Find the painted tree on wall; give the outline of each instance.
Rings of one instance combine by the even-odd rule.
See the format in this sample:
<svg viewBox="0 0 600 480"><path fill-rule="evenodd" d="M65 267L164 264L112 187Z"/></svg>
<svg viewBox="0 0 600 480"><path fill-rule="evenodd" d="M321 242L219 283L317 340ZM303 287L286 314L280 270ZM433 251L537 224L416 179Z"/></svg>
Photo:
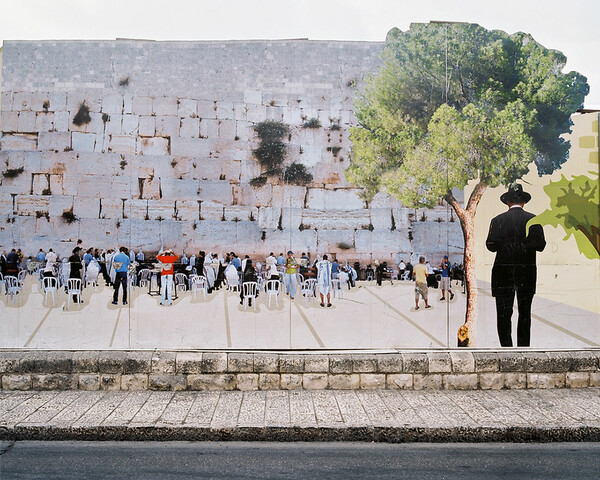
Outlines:
<svg viewBox="0 0 600 480"><path fill-rule="evenodd" d="M580 107L589 89L585 77L576 72L561 73L567 59L562 53L546 49L526 33L507 34L501 31L489 31L476 24L413 24L406 33L394 28L387 34L382 66L368 78L364 93L355 104L359 126L350 130L354 156L346 175L349 181L363 188L367 201L379 191L386 191L410 207L432 207L441 197L454 209L463 229L467 293L466 321L459 331L459 345L475 345L474 328L477 316L477 294L473 255L474 239L474 218L478 204L486 188L509 184L522 177L534 162L540 175L551 173L566 161L570 144L560 136L570 131L570 115ZM464 206L452 194L453 188L464 189L469 182L473 191Z"/></svg>

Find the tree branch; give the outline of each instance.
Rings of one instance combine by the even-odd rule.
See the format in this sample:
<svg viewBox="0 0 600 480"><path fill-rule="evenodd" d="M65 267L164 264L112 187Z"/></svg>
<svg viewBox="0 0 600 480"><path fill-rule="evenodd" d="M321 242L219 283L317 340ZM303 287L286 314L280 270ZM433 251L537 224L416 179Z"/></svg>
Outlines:
<svg viewBox="0 0 600 480"><path fill-rule="evenodd" d="M486 188L487 188L487 184L483 181L479 181L473 190L469 198L466 209L471 215L475 215L476 210L479 203Z"/></svg>

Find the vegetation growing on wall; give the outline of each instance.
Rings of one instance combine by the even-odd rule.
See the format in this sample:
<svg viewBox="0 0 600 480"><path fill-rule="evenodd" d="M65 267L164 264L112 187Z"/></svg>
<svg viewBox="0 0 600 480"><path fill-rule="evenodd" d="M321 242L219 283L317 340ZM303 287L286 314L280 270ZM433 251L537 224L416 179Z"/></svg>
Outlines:
<svg viewBox="0 0 600 480"><path fill-rule="evenodd" d="M77 126L81 126L90 123L91 120L89 107L83 101L79 107L78 111L73 119L73 124Z"/></svg>
<svg viewBox="0 0 600 480"><path fill-rule="evenodd" d="M284 175L284 181L289 184L300 185L305 185L311 183L313 180L313 175L308 172L305 165L294 162L285 170Z"/></svg>
<svg viewBox="0 0 600 480"><path fill-rule="evenodd" d="M3 177L8 178L15 178L20 175L24 171L24 167L20 167L18 168L14 168L5 170L3 173Z"/></svg>

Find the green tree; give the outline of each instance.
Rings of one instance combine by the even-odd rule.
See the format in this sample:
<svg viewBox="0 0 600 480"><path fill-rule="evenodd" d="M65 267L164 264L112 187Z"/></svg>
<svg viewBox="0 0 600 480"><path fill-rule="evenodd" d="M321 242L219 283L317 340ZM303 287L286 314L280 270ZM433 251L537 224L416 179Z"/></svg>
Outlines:
<svg viewBox="0 0 600 480"><path fill-rule="evenodd" d="M559 181L549 183L544 189L551 201L551 208L543 212L534 219L536 223L544 225L561 226L566 234L565 240L573 235L576 241L580 252L590 259L600 259L600 198L598 173L590 171L591 177L583 175L576 176L569 180L563 175Z"/></svg>
<svg viewBox="0 0 600 480"><path fill-rule="evenodd" d="M533 161L540 175L551 173L566 161L570 144L560 136L570 131L570 115L580 107L589 89L585 77L576 72L561 73L567 59L562 53L544 48L528 34L518 33L511 35L501 31L489 31L476 24L413 24L406 33L394 28L388 33L382 55L383 65L368 78L363 95L355 102L359 126L352 129L353 157L346 174L349 181L363 188L366 201L379 191L386 191L410 207L430 207L443 197L456 213L464 233L467 303L465 323L459 332L459 345L473 345L477 306L477 295L473 253L474 218L478 204L486 188L510 184L525 174ZM452 192L454 188L463 189L470 181L473 188L465 206L458 202Z"/></svg>

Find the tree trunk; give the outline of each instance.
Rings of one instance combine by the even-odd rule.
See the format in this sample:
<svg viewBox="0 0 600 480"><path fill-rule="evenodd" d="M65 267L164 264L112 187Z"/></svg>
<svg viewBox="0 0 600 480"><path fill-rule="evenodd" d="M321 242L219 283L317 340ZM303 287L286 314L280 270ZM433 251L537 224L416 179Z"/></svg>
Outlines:
<svg viewBox="0 0 600 480"><path fill-rule="evenodd" d="M479 182L475 187L468 201L466 209L461 206L451 193L447 194L445 198L448 203L452 206L458 217L462 228L464 241L464 273L465 277L467 298L466 299L466 307L465 322L459 329L457 333L457 341L459 347L471 347L476 345L476 324L478 309L478 299L477 280L475 274L474 241L474 219L477 207L487 186L484 182Z"/></svg>

